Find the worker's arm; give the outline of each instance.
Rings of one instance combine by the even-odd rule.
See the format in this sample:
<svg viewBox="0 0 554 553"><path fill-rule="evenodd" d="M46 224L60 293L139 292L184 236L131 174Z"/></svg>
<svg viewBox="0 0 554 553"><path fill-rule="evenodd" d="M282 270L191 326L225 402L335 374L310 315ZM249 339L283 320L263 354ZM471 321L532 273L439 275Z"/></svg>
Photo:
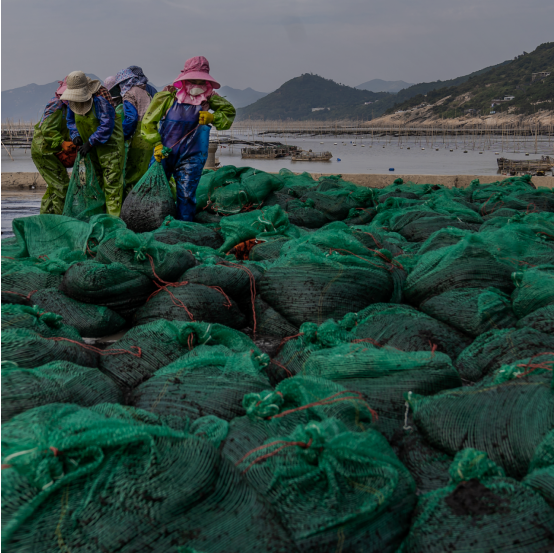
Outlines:
<svg viewBox="0 0 554 553"><path fill-rule="evenodd" d="M78 137L80 136L79 132L77 129L75 121L75 116L72 110L68 107L67 110L67 115L66 120L67 126L69 130L71 140L73 140Z"/></svg>
<svg viewBox="0 0 554 553"><path fill-rule="evenodd" d="M115 110L109 101L101 96L96 96L93 98L96 115L98 122L98 126L95 132L90 136L89 140L90 146L96 146L100 144L105 144L111 136L113 132L115 124Z"/></svg>
<svg viewBox="0 0 554 553"><path fill-rule="evenodd" d="M64 140L65 122L64 114L62 109L57 109L43 120L40 127L43 139L40 149L42 154L53 153L59 152L62 148L62 144Z"/></svg>
<svg viewBox="0 0 554 553"><path fill-rule="evenodd" d="M138 112L136 108L130 101L124 100L123 103L123 125L124 139L128 140L132 137L136 130L138 122Z"/></svg>
<svg viewBox="0 0 554 553"><path fill-rule="evenodd" d="M236 115L236 110L230 102L217 94L213 94L208 100L210 109L214 111L214 117L213 124L217 130L228 130L231 126Z"/></svg>
<svg viewBox="0 0 554 553"><path fill-rule="evenodd" d="M175 99L175 90L159 92L155 95L142 120L141 130L143 138L150 143L156 145L161 143L161 137L158 130L159 122L163 119L173 103Z"/></svg>

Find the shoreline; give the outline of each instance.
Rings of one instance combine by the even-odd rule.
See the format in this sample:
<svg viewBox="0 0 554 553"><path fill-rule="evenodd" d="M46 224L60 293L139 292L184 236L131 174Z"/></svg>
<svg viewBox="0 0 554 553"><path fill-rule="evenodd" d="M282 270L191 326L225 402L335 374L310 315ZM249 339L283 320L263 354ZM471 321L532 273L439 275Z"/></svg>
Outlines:
<svg viewBox="0 0 554 553"><path fill-rule="evenodd" d="M417 184L439 184L449 188L464 188L469 186L472 180L477 179L482 183L489 183L503 180L508 177L501 175L447 175L401 174L393 173L381 174L359 173L331 173L311 172L312 177L317 180L320 176L329 176L335 174L341 174L343 179L360 186L381 189L390 185L398 178L402 178L405 183L410 182ZM17 172L13 173L2 173L1 182L1 188L2 194L11 193L35 193L46 189L46 183L38 172ZM537 188L541 187L554 189L554 176L545 176L543 177L533 177L532 181Z"/></svg>

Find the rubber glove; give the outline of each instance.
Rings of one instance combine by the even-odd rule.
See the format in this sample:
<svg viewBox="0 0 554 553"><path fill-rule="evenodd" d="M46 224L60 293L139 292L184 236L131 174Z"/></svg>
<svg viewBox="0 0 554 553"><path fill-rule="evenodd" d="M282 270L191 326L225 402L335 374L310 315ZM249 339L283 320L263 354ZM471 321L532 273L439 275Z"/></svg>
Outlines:
<svg viewBox="0 0 554 553"><path fill-rule="evenodd" d="M162 150L163 150L163 144L161 143L157 145L156 145L154 149L154 157L156 161L161 162L163 158L167 157L167 153L165 156L164 154Z"/></svg>
<svg viewBox="0 0 554 553"><path fill-rule="evenodd" d="M200 111L199 114L199 124L204 125L208 125L212 123L214 119L214 115L212 113L205 111Z"/></svg>
<svg viewBox="0 0 554 553"><path fill-rule="evenodd" d="M78 136L73 139L73 144L78 147L83 145L83 141L81 137L79 136Z"/></svg>
<svg viewBox="0 0 554 553"><path fill-rule="evenodd" d="M93 148L93 146L88 141L80 148L79 152L81 156L81 157L85 157Z"/></svg>

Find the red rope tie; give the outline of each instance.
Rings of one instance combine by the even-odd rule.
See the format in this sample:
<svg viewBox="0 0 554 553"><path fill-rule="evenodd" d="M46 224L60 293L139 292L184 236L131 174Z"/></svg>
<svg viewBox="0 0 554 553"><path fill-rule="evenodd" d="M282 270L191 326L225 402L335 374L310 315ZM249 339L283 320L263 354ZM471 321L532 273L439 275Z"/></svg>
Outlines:
<svg viewBox="0 0 554 553"><path fill-rule="evenodd" d="M546 361L536 364L532 364L532 361L537 357L545 355L554 355L554 352L541 352L543 353L536 354L530 358L529 362L525 364L521 364L517 365L518 367L527 368L527 371L517 376L518 379L529 374L537 369L542 369L552 371L552 368L547 365L553 365L554 361Z"/></svg>
<svg viewBox="0 0 554 553"><path fill-rule="evenodd" d="M298 334L291 336L283 338L280 343L274 356L276 357L280 352L285 343L292 339L299 337L304 335L304 333L298 333Z"/></svg>
<svg viewBox="0 0 554 553"><path fill-rule="evenodd" d="M315 406L324 406L329 405L343 401L358 400L362 402L369 410L376 421L378 420L378 416L376 412L368 406L360 392L344 390L346 391L338 392L324 399L296 408L285 411L277 415L267 417L267 419L280 418L294 412L302 411ZM344 397L336 397L338 396L342 396L345 394L354 394L354 396Z"/></svg>
<svg viewBox="0 0 554 553"><path fill-rule="evenodd" d="M193 343L194 337L192 332L191 332L188 337L187 342L189 349L190 352L193 348Z"/></svg>
<svg viewBox="0 0 554 553"><path fill-rule="evenodd" d="M55 458L56 457L57 457L59 453L59 450L56 448L52 446L50 446L49 448L53 453Z"/></svg>
<svg viewBox="0 0 554 553"><path fill-rule="evenodd" d="M430 340L428 341L431 348L431 356L434 356L434 354L436 351L438 347L437 344L433 344Z"/></svg>
<svg viewBox="0 0 554 553"><path fill-rule="evenodd" d="M257 325L255 307L256 289L255 278L252 272L246 267L242 265L233 263L227 261L223 261L218 263L219 265L228 266L242 270L248 274L250 287L251 298L253 317L253 332L254 336L256 335Z"/></svg>
<svg viewBox="0 0 554 553"><path fill-rule="evenodd" d="M126 353L139 358L142 356L142 349L138 346L130 346L130 348L138 350L138 353L134 353L131 351L123 349L103 350L94 346L76 341L67 338L61 337L45 337L39 334L41 338L57 342L60 341L66 341L77 345L89 351L91 351L100 355L118 355Z"/></svg>
<svg viewBox="0 0 554 553"><path fill-rule="evenodd" d="M284 370L286 370L285 371L289 377L291 377L293 376L291 371L285 366L279 362L274 359L273 358L271 362L273 363Z"/></svg>
<svg viewBox="0 0 554 553"><path fill-rule="evenodd" d="M351 342L351 343L355 344L356 343L360 343L367 342L380 348L384 348L384 345L371 338L365 338L361 339L356 339ZM393 349L397 349L399 348L395 348Z"/></svg>
<svg viewBox="0 0 554 553"><path fill-rule="evenodd" d="M38 255L38 259L44 259L49 260L49 259L48 255L44 254L39 256Z"/></svg>
<svg viewBox="0 0 554 553"><path fill-rule="evenodd" d="M217 286L210 286L208 287L215 290L218 292L223 295L227 302L228 303L224 304L224 307L230 308L232 307L232 303L230 299L221 287Z"/></svg>
<svg viewBox="0 0 554 553"><path fill-rule="evenodd" d="M10 291L2 291L3 294L12 294L17 295L26 299L30 299L32 295L38 291L39 290L33 290L27 295L25 295L21 293Z"/></svg>
<svg viewBox="0 0 554 553"><path fill-rule="evenodd" d="M0 256L3 258L8 259L15 260L15 258L7 256Z"/></svg>
<svg viewBox="0 0 554 553"><path fill-rule="evenodd" d="M245 459L255 452L277 444L283 443L284 445L280 447L276 450L272 452L265 454L251 462L249 466L241 473L245 474L253 465L263 461L277 454L284 449L290 447L296 446L304 448L304 449L309 448L313 441L310 437L310 439L307 443L303 442L288 442L281 440L257 447L249 452L235 464L237 466Z"/></svg>

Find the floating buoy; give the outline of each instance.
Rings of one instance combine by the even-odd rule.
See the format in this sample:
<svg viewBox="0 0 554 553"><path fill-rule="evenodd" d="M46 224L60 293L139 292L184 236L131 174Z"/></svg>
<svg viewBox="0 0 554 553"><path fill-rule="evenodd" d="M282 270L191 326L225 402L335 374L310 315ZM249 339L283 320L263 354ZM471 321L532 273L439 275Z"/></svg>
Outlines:
<svg viewBox="0 0 554 553"><path fill-rule="evenodd" d="M448 151L452 152L455 150L451 149Z"/></svg>
<svg viewBox="0 0 554 553"><path fill-rule="evenodd" d="M324 144L324 142L320 142L320 144Z"/></svg>
<svg viewBox="0 0 554 553"><path fill-rule="evenodd" d="M426 149L425 148L421 148L422 151Z"/></svg>
<svg viewBox="0 0 554 553"><path fill-rule="evenodd" d="M531 154L527 153L524 155L528 156Z"/></svg>
<svg viewBox="0 0 554 553"><path fill-rule="evenodd" d="M384 144L382 147L385 148Z"/></svg>
<svg viewBox="0 0 554 553"><path fill-rule="evenodd" d="M341 158L337 158L337 161L340 162L341 160Z"/></svg>
<svg viewBox="0 0 554 553"><path fill-rule="evenodd" d="M355 144L353 144L353 146L358 146Z"/></svg>
<svg viewBox="0 0 554 553"><path fill-rule="evenodd" d="M499 152L495 152L495 155L499 155Z"/></svg>
<svg viewBox="0 0 554 553"><path fill-rule="evenodd" d="M407 147L408 150L410 150L410 147Z"/></svg>
<svg viewBox="0 0 554 553"><path fill-rule="evenodd" d="M436 151L439 151L439 148L436 148Z"/></svg>
<svg viewBox="0 0 554 553"><path fill-rule="evenodd" d="M468 153L468 151L466 150L462 153Z"/></svg>
<svg viewBox="0 0 554 553"><path fill-rule="evenodd" d="M364 143L363 145L362 143L361 147L365 147Z"/></svg>
<svg viewBox="0 0 554 553"><path fill-rule="evenodd" d="M337 143L334 143L334 145L337 145Z"/></svg>
<svg viewBox="0 0 554 553"><path fill-rule="evenodd" d="M400 145L400 149L403 149L402 145L401 147Z"/></svg>
<svg viewBox="0 0 554 553"><path fill-rule="evenodd" d="M394 171L394 168L389 168L389 171Z"/></svg>
<svg viewBox="0 0 554 553"><path fill-rule="evenodd" d="M479 154L483 154L483 152L479 152Z"/></svg>

